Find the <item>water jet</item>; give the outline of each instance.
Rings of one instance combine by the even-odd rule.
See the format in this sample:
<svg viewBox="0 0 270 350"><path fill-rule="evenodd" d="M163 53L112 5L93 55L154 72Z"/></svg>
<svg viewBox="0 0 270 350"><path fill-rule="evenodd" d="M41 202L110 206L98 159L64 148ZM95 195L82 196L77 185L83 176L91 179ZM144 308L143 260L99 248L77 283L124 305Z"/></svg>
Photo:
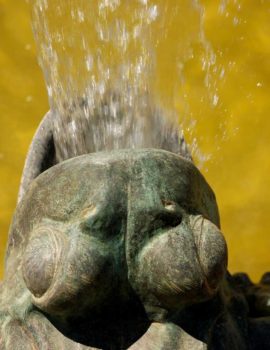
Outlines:
<svg viewBox="0 0 270 350"><path fill-rule="evenodd" d="M266 274L259 285L253 285L245 275L231 276L227 271L227 250L225 240L220 230L219 215L214 193L193 163L190 153L183 137L174 123L170 123L149 95L149 87L141 86L130 93L130 85L117 80L118 84L107 86L97 84L98 88L84 94L63 88L64 95L59 108L52 99L51 109L42 122L34 138L27 157L16 210L9 237L5 279L1 287L0 322L0 348L7 349L33 348L66 349L150 349L154 348L177 349L246 349L267 348L269 331L268 280ZM123 51L127 43L123 23L118 21L121 35L119 45ZM109 4L110 10L118 6L118 1L102 2L101 12ZM72 15L82 24L84 16L80 11ZM154 6L148 13L153 20L158 14ZM57 96L56 85L49 85L47 90ZM100 26L98 32L106 42L106 34ZM87 68L91 67L92 58L88 57ZM51 55L50 59L57 63L57 56ZM68 80L65 87L73 87ZM130 105L129 97L135 98ZM143 61L143 69L148 61Z"/></svg>

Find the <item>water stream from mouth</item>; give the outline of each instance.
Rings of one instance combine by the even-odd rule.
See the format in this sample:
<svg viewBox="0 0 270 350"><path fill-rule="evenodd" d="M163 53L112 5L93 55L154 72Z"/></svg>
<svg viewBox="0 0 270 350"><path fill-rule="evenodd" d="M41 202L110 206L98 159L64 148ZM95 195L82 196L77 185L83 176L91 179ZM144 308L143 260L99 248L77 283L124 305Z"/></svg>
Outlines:
<svg viewBox="0 0 270 350"><path fill-rule="evenodd" d="M182 141L182 132L191 134L196 124L196 118L189 114L189 107L183 87L186 83L185 69L196 53L200 56L200 66L198 70L204 80L204 88L201 98L208 98L215 107L219 98L215 86L213 72L216 56L205 36L203 25L204 15L204 7L196 0L169 1L159 0L138 0L134 1L120 0L74 0L67 2L63 0L32 0L33 18L33 27L39 54L39 61L44 73L49 97L50 107L54 114L54 129L58 159L63 160L83 153L122 148L149 147L162 148L181 153ZM210 157L200 151L195 137L190 142L191 151L199 166ZM168 79L163 79L164 72L168 74ZM164 87L164 81L169 83Z"/></svg>

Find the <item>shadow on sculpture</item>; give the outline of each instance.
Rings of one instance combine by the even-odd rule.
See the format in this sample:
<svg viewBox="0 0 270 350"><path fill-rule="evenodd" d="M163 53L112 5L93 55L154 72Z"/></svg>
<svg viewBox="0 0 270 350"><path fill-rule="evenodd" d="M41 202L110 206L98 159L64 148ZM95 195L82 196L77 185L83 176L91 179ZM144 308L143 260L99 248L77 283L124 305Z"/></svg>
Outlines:
<svg viewBox="0 0 270 350"><path fill-rule="evenodd" d="M219 350L270 349L270 276L266 274L259 285L253 285L245 274L230 275L227 271L227 250L225 241L220 229L219 216L214 193L192 162L183 138L177 144L180 149L170 152L175 141L164 135L163 149L118 150L88 154L62 161L57 157L59 144L55 137L52 125L52 115L48 113L35 136L27 158L19 196L19 201L10 230L6 260L5 279L1 287L0 312L0 349L120 349L143 350L162 349L167 350L212 349Z"/></svg>

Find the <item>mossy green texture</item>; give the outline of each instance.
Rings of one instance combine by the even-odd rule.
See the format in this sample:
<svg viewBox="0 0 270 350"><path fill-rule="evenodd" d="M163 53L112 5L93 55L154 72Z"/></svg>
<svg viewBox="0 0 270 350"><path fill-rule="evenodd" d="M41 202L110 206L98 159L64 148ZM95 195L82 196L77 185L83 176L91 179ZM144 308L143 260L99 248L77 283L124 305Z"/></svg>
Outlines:
<svg viewBox="0 0 270 350"><path fill-rule="evenodd" d="M227 250L225 241L219 227L219 215L214 193L204 178L192 162L168 151L152 149L140 149L95 153L70 159L54 166L43 172L30 184L18 205L9 234L5 279L1 287L0 318L0 349L108 349L148 350L152 349L175 350L229 349L256 349L249 345L257 341L258 333L268 327L267 322L258 327L256 318L250 321L248 315L249 310L247 298L241 289L242 284L227 273Z"/></svg>

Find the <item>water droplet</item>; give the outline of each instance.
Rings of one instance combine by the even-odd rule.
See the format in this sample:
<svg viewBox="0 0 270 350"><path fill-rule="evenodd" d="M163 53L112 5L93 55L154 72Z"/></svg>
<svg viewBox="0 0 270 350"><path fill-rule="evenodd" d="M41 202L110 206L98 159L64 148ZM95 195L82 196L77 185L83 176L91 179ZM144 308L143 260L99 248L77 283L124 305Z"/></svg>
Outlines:
<svg viewBox="0 0 270 350"><path fill-rule="evenodd" d="M218 10L219 13L223 15L225 13L227 5L227 1L226 0L222 0L220 3Z"/></svg>
<svg viewBox="0 0 270 350"><path fill-rule="evenodd" d="M74 132L75 133L77 129L76 122L77 121L73 120L72 121L70 124L70 125L72 132Z"/></svg>
<svg viewBox="0 0 270 350"><path fill-rule="evenodd" d="M115 11L116 9L120 4L120 0L104 0L100 2L99 7L99 13L101 13L106 9L108 9L112 11Z"/></svg>
<svg viewBox="0 0 270 350"><path fill-rule="evenodd" d="M85 18L84 12L80 9L79 8L77 13L78 15L78 20L80 23L84 22Z"/></svg>
<svg viewBox="0 0 270 350"><path fill-rule="evenodd" d="M90 55L88 55L86 59L86 67L89 72L93 67L93 57Z"/></svg>
<svg viewBox="0 0 270 350"><path fill-rule="evenodd" d="M233 19L233 25L236 26L239 24L239 18L235 16Z"/></svg>
<svg viewBox="0 0 270 350"><path fill-rule="evenodd" d="M48 96L51 97L52 97L52 86L50 85L47 86Z"/></svg>
<svg viewBox="0 0 270 350"><path fill-rule="evenodd" d="M216 106L217 105L219 100L219 97L216 93L213 97L213 105Z"/></svg>
<svg viewBox="0 0 270 350"><path fill-rule="evenodd" d="M140 3L146 6L148 4L148 0L139 0Z"/></svg>
<svg viewBox="0 0 270 350"><path fill-rule="evenodd" d="M29 95L26 97L26 102L28 103L32 102L33 98L33 96Z"/></svg>
<svg viewBox="0 0 270 350"><path fill-rule="evenodd" d="M140 25L136 25L133 30L133 38L135 39L139 37L141 33L142 27Z"/></svg>
<svg viewBox="0 0 270 350"><path fill-rule="evenodd" d="M225 73L225 69L223 68L222 67L220 74L220 79L224 78Z"/></svg>
<svg viewBox="0 0 270 350"><path fill-rule="evenodd" d="M154 5L149 8L149 12L148 16L149 16L148 18L150 19L148 19L150 22L155 21L158 16L158 9L157 5Z"/></svg>

